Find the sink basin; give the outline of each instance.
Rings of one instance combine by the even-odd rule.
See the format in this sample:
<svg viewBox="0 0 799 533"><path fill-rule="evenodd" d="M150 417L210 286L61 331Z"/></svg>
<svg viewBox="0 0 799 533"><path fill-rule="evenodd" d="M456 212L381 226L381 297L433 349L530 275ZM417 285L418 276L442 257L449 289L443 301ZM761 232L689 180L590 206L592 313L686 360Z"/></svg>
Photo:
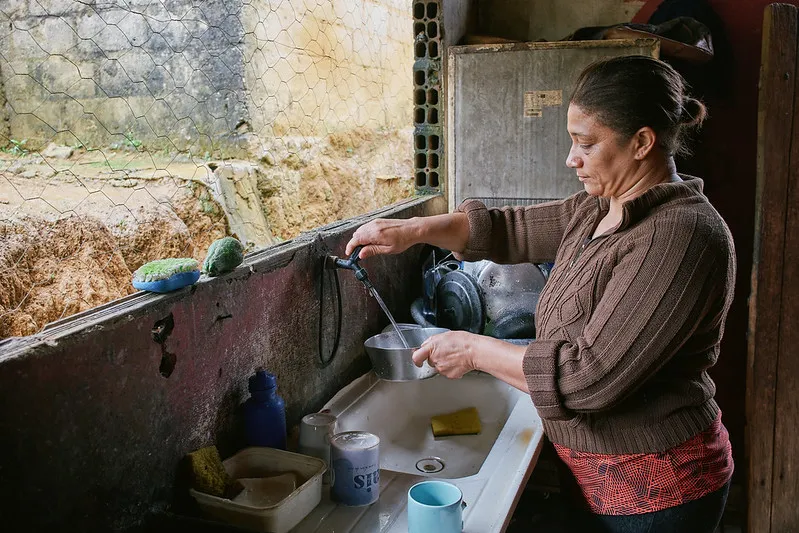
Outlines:
<svg viewBox="0 0 799 533"><path fill-rule="evenodd" d="M487 374L471 372L458 381L439 376L425 380L402 383L379 381L371 388L368 400L357 402L337 414L339 431L363 430L380 436L380 463L382 469L410 474L453 479L476 475L480 470L513 409L519 401L530 402L529 396ZM477 407L483 429L479 435L465 435L434 438L429 423L432 416L456 411L468 407Z"/></svg>
<svg viewBox="0 0 799 533"><path fill-rule="evenodd" d="M407 492L414 483L433 477L449 481L461 489L467 506L463 515L463 533L500 533L506 530L514 508L534 466L541 448L543 430L540 419L528 395L485 373L471 372L458 381L439 376L420 381L390 382L380 380L370 371L340 391L324 406L337 416L339 431L364 430L380 436L380 497L373 505L361 507L349 507L337 504L323 494L323 500L291 533L407 533ZM433 438L430 422L432 416L455 411L476 406L481 420L482 434Z"/></svg>

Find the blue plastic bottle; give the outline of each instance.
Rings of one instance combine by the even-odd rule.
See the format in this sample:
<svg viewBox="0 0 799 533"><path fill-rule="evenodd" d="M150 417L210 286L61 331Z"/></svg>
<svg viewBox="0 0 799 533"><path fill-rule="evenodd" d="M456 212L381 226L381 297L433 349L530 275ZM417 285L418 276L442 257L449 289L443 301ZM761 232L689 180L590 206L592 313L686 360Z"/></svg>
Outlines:
<svg viewBox="0 0 799 533"><path fill-rule="evenodd" d="M284 400L277 393L277 383L274 375L263 370L259 370L249 378L249 390L252 396L245 402L244 409L246 439L248 446L263 446L286 450L286 425Z"/></svg>

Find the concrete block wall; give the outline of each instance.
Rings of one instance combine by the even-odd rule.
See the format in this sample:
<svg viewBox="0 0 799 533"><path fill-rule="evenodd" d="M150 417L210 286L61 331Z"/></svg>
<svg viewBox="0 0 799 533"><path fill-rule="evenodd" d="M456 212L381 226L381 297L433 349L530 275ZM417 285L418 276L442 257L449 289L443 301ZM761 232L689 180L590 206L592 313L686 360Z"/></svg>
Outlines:
<svg viewBox="0 0 799 533"><path fill-rule="evenodd" d="M409 0L338 0L307 5L304 1L182 0L110 2L75 2L63 0L9 0L0 7L0 65L9 111L9 131L14 138L29 138L29 147L35 149L51 141L97 147L124 142L126 135L150 148L239 157L248 146L248 131L264 135L323 135L332 131L362 127L400 127L409 125L411 93L407 72L412 60L411 19Z"/></svg>
<svg viewBox="0 0 799 533"><path fill-rule="evenodd" d="M414 167L416 187L434 191L440 187L443 180L443 155L444 151L443 122L443 97L442 90L444 73L442 67L442 58L444 53L442 19L442 8L440 0L415 0L413 6L414 59L413 72L414 94Z"/></svg>
<svg viewBox="0 0 799 533"><path fill-rule="evenodd" d="M224 458L243 446L240 404L247 398L247 377L260 366L277 374L280 394L286 399L288 424L295 425L303 414L317 410L340 388L371 368L361 343L388 323L378 306L349 271L340 271L343 324L335 357L327 364L336 336L336 299L330 274L321 271L323 255L341 252L352 231L367 218L362 217L328 227L250 256L235 272L165 296L142 293L53 324L37 335L0 342L0 514L5 532L62 531L126 531L139 525L146 515L187 497L179 473L182 457L195 449L216 443ZM410 301L420 294L421 247L416 247L401 255L368 259L364 262L371 279L399 321L408 321ZM427 197L384 209L379 215L404 218L442 213L447 209L442 197Z"/></svg>
<svg viewBox="0 0 799 533"><path fill-rule="evenodd" d="M414 59L413 75L414 89L414 167L416 188L429 191L442 190L446 185L446 151L444 135L446 124L446 76L447 48L458 43L473 26L476 19L476 0L413 0Z"/></svg>

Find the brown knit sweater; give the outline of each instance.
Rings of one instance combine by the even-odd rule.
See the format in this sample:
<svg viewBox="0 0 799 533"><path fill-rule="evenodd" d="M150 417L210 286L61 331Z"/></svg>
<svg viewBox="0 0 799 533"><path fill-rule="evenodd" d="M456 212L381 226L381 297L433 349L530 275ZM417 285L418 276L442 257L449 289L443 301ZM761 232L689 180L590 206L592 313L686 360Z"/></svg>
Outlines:
<svg viewBox="0 0 799 533"><path fill-rule="evenodd" d="M488 258L500 263L556 262L538 305L536 315L537 339L527 348L522 365L531 396L551 441L579 451L614 454L662 452L705 430L720 411L714 399L715 385L706 372L717 360L725 319L733 296L735 261L732 237L724 221L702 193L703 181L683 175L684 181L660 184L624 205L621 226L599 238L590 238L600 219L608 212L609 202L582 192L563 200L529 207L489 209L476 200L467 200L457 209L469 216L470 238L463 258L470 260Z"/></svg>

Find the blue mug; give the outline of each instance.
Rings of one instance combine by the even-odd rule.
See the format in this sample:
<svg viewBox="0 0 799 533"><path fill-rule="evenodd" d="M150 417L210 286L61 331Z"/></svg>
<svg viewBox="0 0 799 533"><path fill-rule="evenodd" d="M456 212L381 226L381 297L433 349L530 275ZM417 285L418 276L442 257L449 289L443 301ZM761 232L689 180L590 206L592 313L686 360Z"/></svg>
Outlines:
<svg viewBox="0 0 799 533"><path fill-rule="evenodd" d="M466 507L461 490L451 483L435 480L428 480L416 484L408 490L408 533L462 533L463 526L462 511Z"/></svg>

